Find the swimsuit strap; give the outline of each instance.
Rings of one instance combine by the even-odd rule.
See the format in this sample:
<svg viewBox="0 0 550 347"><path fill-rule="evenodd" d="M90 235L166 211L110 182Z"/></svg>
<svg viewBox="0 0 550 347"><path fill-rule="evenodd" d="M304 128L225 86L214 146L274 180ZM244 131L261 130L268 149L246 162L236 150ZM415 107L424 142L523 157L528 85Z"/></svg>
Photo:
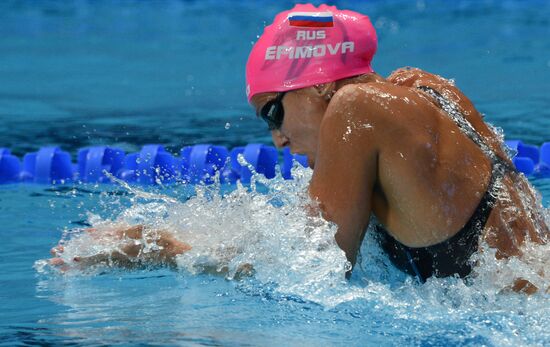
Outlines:
<svg viewBox="0 0 550 347"><path fill-rule="evenodd" d="M474 143L478 145L483 152L491 161L495 169L499 171L503 169L506 171L515 171L515 168L511 167L506 161L496 155L490 147L486 143L482 136L478 133L472 125L464 116L456 104L448 99L432 88L425 86L420 86L418 88L434 98L438 104L449 116L464 134L470 138Z"/></svg>

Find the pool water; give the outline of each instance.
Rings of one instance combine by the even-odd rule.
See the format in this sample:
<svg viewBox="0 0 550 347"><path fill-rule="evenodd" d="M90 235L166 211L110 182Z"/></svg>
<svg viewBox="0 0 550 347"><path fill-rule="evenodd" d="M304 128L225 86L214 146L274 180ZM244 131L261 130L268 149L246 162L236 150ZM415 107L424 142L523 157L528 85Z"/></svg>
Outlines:
<svg viewBox="0 0 550 347"><path fill-rule="evenodd" d="M350 282L344 281L345 258L332 241L334 227L300 210L310 171L297 169L297 181L259 181L256 187L225 186L128 188L118 185L49 186L16 184L0 186L0 304L0 345L118 344L299 346L318 345L468 345L509 346L550 344L550 294L529 296L500 292L498 272L519 272L523 265L514 263L481 270L471 284L455 279L438 279L421 286L392 267L369 234L361 248L362 258ZM253 116L244 96L244 65L252 43L277 12L291 7L293 2L174 1L102 1L45 2L9 1L0 3L0 143L20 156L43 145L58 144L75 155L78 148L94 144L117 145L130 153L147 143L162 143L176 153L184 144L211 143L229 146L271 141L265 126ZM449 4L433 1L352 2L338 1L337 6L369 14L378 31L380 48L372 65L383 76L400 66L416 66L454 79L491 123L503 129L507 137L539 145L550 140L550 100L547 95L550 77L550 4L542 1L457 1ZM85 250L88 235L79 229L108 222L144 223L171 229L194 245L194 251L178 259L179 270L155 269L129 271L100 268L90 272L70 271L62 275L42 262L61 238L66 241L67 257ZM550 179L530 178L547 208L550 204ZM255 276L236 279L231 278L241 263L253 263ZM210 264L227 268L227 273L218 276L201 270ZM538 249L541 258L548 257L548 249Z"/></svg>

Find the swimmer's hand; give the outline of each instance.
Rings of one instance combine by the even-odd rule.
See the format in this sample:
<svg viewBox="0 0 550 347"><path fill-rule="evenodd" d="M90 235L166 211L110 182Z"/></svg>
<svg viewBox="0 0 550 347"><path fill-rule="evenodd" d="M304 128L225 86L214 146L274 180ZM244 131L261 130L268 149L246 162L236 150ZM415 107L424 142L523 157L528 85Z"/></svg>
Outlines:
<svg viewBox="0 0 550 347"><path fill-rule="evenodd" d="M98 265L114 266L126 268L134 268L148 266L165 266L176 267L176 256L190 250L191 246L176 239L170 232L163 230L150 230L141 225L135 226L102 230L91 228L86 230L93 238L97 243L108 245L126 241L112 251L104 252L91 256L85 257L75 256L70 264L65 261L62 257L64 250L63 244L51 249L52 258L50 264L57 267L62 271L66 271L71 268L78 268L83 269Z"/></svg>

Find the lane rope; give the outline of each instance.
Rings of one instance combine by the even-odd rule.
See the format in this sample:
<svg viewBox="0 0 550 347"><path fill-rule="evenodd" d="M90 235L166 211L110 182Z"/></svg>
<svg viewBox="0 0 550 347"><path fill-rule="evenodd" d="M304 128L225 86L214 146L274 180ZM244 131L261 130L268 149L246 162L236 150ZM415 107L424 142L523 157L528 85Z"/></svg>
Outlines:
<svg viewBox="0 0 550 347"><path fill-rule="evenodd" d="M55 146L43 147L36 152L25 154L21 160L6 148L0 148L0 183L40 183L44 184L87 183L111 183L105 172L126 182L146 185L155 184L167 184L175 182L202 183L208 184L214 182L214 176L219 175L220 182L232 184L239 180L243 183L249 183L254 171L263 175L267 178L275 178L277 165L284 179L292 179L291 169L295 161L307 168L307 157L300 155L293 155L287 147L281 153L272 146L256 143L252 143L245 146L229 149L225 147L211 144L199 144L182 148L178 157L172 154L159 144L144 145L139 153L127 153L118 148L106 146L98 146L82 148L78 151L76 164L72 162L70 154ZM513 161L518 170L531 177L550 177L550 142L543 143L540 147L524 143L519 140L507 140L506 144L513 156ZM241 154L248 165L241 165L238 159Z"/></svg>

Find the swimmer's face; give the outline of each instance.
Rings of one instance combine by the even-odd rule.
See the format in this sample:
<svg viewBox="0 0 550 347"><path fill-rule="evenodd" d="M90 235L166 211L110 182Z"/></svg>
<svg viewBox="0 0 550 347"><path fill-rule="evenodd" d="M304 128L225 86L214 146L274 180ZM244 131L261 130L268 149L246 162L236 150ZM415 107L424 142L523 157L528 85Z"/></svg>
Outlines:
<svg viewBox="0 0 550 347"><path fill-rule="evenodd" d="M271 130L273 142L277 148L289 147L292 154L302 154L307 156L308 160L308 165L313 168L316 156L320 126L323 116L327 106L327 101L319 95L314 88L306 88L288 92L282 98L282 103L284 111L284 116L282 124L280 128ZM276 98L279 93L262 93L253 97L251 101L258 114L265 105Z"/></svg>

